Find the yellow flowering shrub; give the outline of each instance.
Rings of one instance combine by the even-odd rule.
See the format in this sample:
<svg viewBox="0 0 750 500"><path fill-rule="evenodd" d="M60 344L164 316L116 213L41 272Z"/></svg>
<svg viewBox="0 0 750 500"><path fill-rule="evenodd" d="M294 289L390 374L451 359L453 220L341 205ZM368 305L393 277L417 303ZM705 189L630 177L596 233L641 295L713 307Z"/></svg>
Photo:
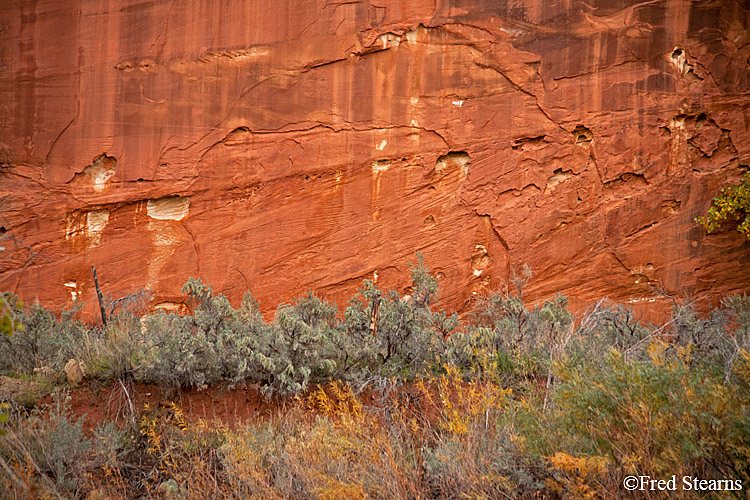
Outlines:
<svg viewBox="0 0 750 500"><path fill-rule="evenodd" d="M723 187L718 195L713 199L712 204L705 217L699 217L695 220L704 226L709 234L718 229L722 223L730 217L741 220L737 230L746 235L750 240L750 171L745 174L743 182L739 185Z"/></svg>

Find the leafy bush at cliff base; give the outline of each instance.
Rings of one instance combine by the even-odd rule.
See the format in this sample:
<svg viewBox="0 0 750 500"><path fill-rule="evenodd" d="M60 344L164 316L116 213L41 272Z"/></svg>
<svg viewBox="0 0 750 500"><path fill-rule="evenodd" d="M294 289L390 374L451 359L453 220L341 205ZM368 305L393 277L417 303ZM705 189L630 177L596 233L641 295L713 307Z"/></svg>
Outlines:
<svg viewBox="0 0 750 500"><path fill-rule="evenodd" d="M193 314L181 316L160 311L149 318L146 323L149 344L140 362L139 374L141 378L171 387L202 387L224 381L234 384L253 375L251 365L256 350L255 341L258 331L250 331L250 326L259 326L247 320L253 312L246 313L244 320L242 312L233 309L225 295L213 295L212 287L202 284L199 279L189 278L182 290L188 297L188 302L193 308Z"/></svg>
<svg viewBox="0 0 750 500"><path fill-rule="evenodd" d="M451 336L447 343L446 357L447 361L470 373L499 378L503 384L512 384L520 378L547 377L553 360L559 356L572 335L572 315L567 309L567 298L560 295L529 310L522 299L523 287L531 276L530 270L526 269L523 276L514 278L515 295L506 288L481 299L475 310L477 324Z"/></svg>
<svg viewBox="0 0 750 500"><path fill-rule="evenodd" d="M423 264L420 256L417 264L412 267L412 297L403 297L396 291L382 292L371 280L365 280L363 286L351 300L345 312L345 329L347 333L340 346L344 353L340 366L340 373L348 380L360 380L370 374L385 376L405 375L413 376L430 365L439 365L446 339L459 323L455 314L448 316L444 311L432 312L430 307L437 298L438 283Z"/></svg>
<svg viewBox="0 0 750 500"><path fill-rule="evenodd" d="M24 328L20 320L23 304L16 295L9 292L4 292L0 294L0 332L8 337L12 337L17 330L23 330Z"/></svg>
<svg viewBox="0 0 750 500"><path fill-rule="evenodd" d="M12 473L0 474L0 499L28 497L20 482L45 493L81 498L104 482L121 498L139 489L146 497L169 478L178 484L176 490L198 498L246 497L251 498L629 498L621 487L625 475L648 475L655 479L680 478L750 480L750 296L728 296L718 308L703 316L690 304L676 301L670 320L659 326L642 326L627 308L601 300L574 322L563 296L530 306L522 298L527 272L512 279L513 293L505 289L479 301L473 323L454 333L456 317L431 310L439 287L421 262L413 267L410 296L383 291L367 280L340 316L335 307L310 293L280 308L271 324L264 321L254 297L246 295L238 309L198 280L190 279L184 288L193 313L181 317L160 312L147 318L143 332L136 317L118 316L103 330L85 328L70 318L58 318L44 311L23 310L32 323L59 330L52 338L85 337L72 351L90 356L101 377L130 377L180 387L254 380L263 382L267 394L299 395L269 420L237 430L189 423L176 405L143 410L138 433L112 425L101 425L90 442L60 396L48 415L36 410L29 419L13 418L0 442L0 466ZM50 366L58 355L46 347L36 365ZM8 362L11 344L5 343L0 351L3 366L17 366ZM366 405L355 393L367 383L370 388ZM681 498L713 498L687 491Z"/></svg>
<svg viewBox="0 0 750 500"><path fill-rule="evenodd" d="M705 217L697 217L696 221L704 226L709 234L719 228L723 222L731 218L740 221L737 230L746 235L750 240L750 171L745 173L743 182L739 185L723 187L718 195L712 200L712 204Z"/></svg>
<svg viewBox="0 0 750 500"><path fill-rule="evenodd" d="M144 350L148 343L148 333L144 330L141 319L148 310L149 294L144 291L128 294L114 301L115 307L110 307L110 311L107 315L108 320L106 325L93 329L87 339L82 360L86 362L87 376L107 380L131 381L136 377L136 372L140 366Z"/></svg>
<svg viewBox="0 0 750 500"><path fill-rule="evenodd" d="M430 364L438 366L446 339L458 323L457 316L430 310L437 297L438 284L418 255L418 263L412 266L412 296L407 298L394 291L383 293L368 279L340 318L336 307L309 293L290 304L280 306L272 323L264 323L256 302L249 293L238 310L233 309L224 295L214 295L211 287L191 278L182 290L193 310L191 315L181 316L159 312L148 318L146 324L145 348L138 359L137 377L173 387L202 387L219 382L235 383L248 379L263 382L267 394L300 394L311 383L320 383L334 379L362 382L372 375L387 376L414 376Z"/></svg>
<svg viewBox="0 0 750 500"><path fill-rule="evenodd" d="M12 305L18 303L17 298L11 294L5 294L11 307L12 316L24 326L20 329L16 329L12 337L0 336L0 370L29 375L34 373L35 368L49 367L58 372L62 369L67 361L73 357L80 357L90 333L89 327L74 317L83 305L77 302L72 309L62 311L58 317L51 311L37 304L23 309Z"/></svg>
<svg viewBox="0 0 750 500"><path fill-rule="evenodd" d="M335 372L338 353L335 340L342 335L337 319L336 307L309 293L303 297L295 300L295 304L281 306L277 312L274 324L261 330L255 357L258 361L260 379L267 382L267 391L283 394L298 394L307 388L310 381L319 382L326 380Z"/></svg>
<svg viewBox="0 0 750 500"><path fill-rule="evenodd" d="M515 400L513 408L502 418L522 436L521 453L530 459L546 459L551 475L545 480L549 489L571 498L594 496L619 489L625 475L648 475L655 478L691 476L703 479L727 479L750 480L750 354L747 347L750 340L750 297L744 295L727 298L720 308L701 319L689 305L676 305L671 319L661 327L643 328L619 308L597 307L581 322L586 326L577 330L566 354L554 362L555 383L551 388L548 406L540 405L525 397ZM612 339L605 351L605 337ZM594 335L595 331L607 332L605 336Z"/></svg>
<svg viewBox="0 0 750 500"><path fill-rule="evenodd" d="M742 327L741 322L750 309L747 296L732 296L723 300L721 305L702 318L691 304L676 304L673 310L672 320L666 330L670 339L670 345L685 352L685 361L697 368L712 371L714 374L728 379L732 374L733 367L739 353L750 348L750 333L747 326ZM731 330L735 331L732 335L727 332Z"/></svg>
<svg viewBox="0 0 750 500"><path fill-rule="evenodd" d="M613 349L621 353L628 360L642 359L653 336L653 329L641 324L635 316L632 310L620 304L611 303L605 299L601 299L584 313L576 330L566 347L566 357L568 362L602 362Z"/></svg>
<svg viewBox="0 0 750 500"><path fill-rule="evenodd" d="M418 263L412 266L412 297L407 299L394 291L384 293L371 281L365 279L363 286L351 300L341 320L335 307L309 293L292 304L281 306L277 312L275 320L264 332L258 343L259 376L267 382L267 391L285 394L297 394L306 389L309 383L318 383L338 379L353 382L362 382L373 376L415 376L432 363L436 363L441 352L440 339L450 333L457 324L457 316L431 312L430 307L437 298L438 284L418 254Z"/></svg>

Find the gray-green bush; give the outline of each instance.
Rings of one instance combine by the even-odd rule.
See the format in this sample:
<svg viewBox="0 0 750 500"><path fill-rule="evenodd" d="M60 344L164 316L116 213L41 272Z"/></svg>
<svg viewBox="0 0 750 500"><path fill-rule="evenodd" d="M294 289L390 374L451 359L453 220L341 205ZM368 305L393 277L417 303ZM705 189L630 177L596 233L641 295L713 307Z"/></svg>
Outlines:
<svg viewBox="0 0 750 500"><path fill-rule="evenodd" d="M513 282L515 293L510 292L507 287L480 300L474 314L476 325L471 325L450 337L447 343L446 360L469 373L498 378L503 384L513 385L520 379L549 377L552 362L561 355L573 336L573 317L567 309L567 298L559 295L529 310L522 297L523 287L532 274L527 268L521 277L514 277Z"/></svg>
<svg viewBox="0 0 750 500"><path fill-rule="evenodd" d="M193 309L193 314L181 316L160 311L146 319L145 326L148 335L138 370L139 378L172 387L202 387L224 381L234 384L253 375L251 365L255 350L255 338L241 312L235 311L224 295L213 295L212 287L202 284L199 279L190 278L182 289Z"/></svg>
<svg viewBox="0 0 750 500"><path fill-rule="evenodd" d="M16 316L21 318L23 329L17 330L12 337L0 336L0 370L30 375L34 373L34 369L48 367L56 371L61 370L70 358L79 357L84 351L90 331L86 324L74 318L83 305L77 302L73 308L64 310L57 316L51 311L37 304L16 311Z"/></svg>
<svg viewBox="0 0 750 500"><path fill-rule="evenodd" d="M40 487L46 491L68 494L74 497L80 494L80 481L90 464L91 441L85 437L83 429L83 417L75 419L71 412L69 395L65 390L53 393L53 400L48 413L42 410L35 410L26 421L18 421L7 428L7 433L0 441L0 457L5 463L30 464L39 473Z"/></svg>
<svg viewBox="0 0 750 500"><path fill-rule="evenodd" d="M181 316L159 312L147 319L145 344L137 373L142 380L150 380L171 387L201 387L220 382L234 384L247 379L263 382L266 394L299 394L311 384L336 379L361 382L372 376L415 376L429 366L438 366L447 338L458 323L457 316L430 310L437 297L438 283L419 257L418 263L412 266L412 296L403 297L395 291L383 292L368 280L352 299L341 318L335 306L309 293L279 307L273 321L267 324L260 314L257 302L248 293L239 309L235 311L223 295L214 295L210 287L191 277L183 289L192 308L192 314Z"/></svg>

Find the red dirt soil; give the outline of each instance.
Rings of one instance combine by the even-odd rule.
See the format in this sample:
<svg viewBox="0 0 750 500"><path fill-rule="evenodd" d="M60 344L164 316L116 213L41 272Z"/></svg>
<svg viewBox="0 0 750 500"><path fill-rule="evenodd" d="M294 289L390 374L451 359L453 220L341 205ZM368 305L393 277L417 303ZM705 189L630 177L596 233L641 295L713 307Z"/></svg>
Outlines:
<svg viewBox="0 0 750 500"><path fill-rule="evenodd" d="M182 409L186 420L193 422L200 419L216 421L231 428L249 421L270 416L273 410L281 405L277 400L266 401L261 395L257 384L246 384L230 389L223 387L212 387L202 390L183 390L169 392L154 384L132 383L123 385L119 383L103 385L85 381L82 385L70 390L70 402L72 414L78 417L85 416L83 428L90 432L102 421L126 419L131 415L130 407L136 416L141 413L147 403L151 408L168 407L173 403ZM41 405L51 403L53 397L47 396L40 401Z"/></svg>
<svg viewBox="0 0 750 500"><path fill-rule="evenodd" d="M170 391L155 384L134 383L122 384L118 382L104 384L85 380L82 384L69 390L71 411L75 419L84 417L83 429L90 434L100 422L128 420L133 415L137 418L145 409L170 408L173 403L182 410L182 414L186 421L194 423L200 420L207 420L233 429L245 423L268 419L299 399L278 397L267 399L261 394L259 384L247 382L230 389L225 386L215 386L200 390L194 389ZM371 389L366 390L357 396L365 407L378 408L395 405L417 413L433 422L439 420L440 412L435 403L441 401L435 385L428 384L429 397L414 383L408 383L389 396L380 395ZM310 394L319 389L312 385L306 394L300 396L299 400L305 401L312 414L320 410L314 404ZM327 385L323 390L334 404L339 397ZM48 395L39 402L39 407L52 403L52 396Z"/></svg>

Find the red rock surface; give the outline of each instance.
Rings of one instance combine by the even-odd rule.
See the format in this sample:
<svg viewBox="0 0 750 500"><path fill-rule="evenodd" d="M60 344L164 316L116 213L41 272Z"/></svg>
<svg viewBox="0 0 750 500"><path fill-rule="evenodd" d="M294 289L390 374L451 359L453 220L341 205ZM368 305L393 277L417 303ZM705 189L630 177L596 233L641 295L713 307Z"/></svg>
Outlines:
<svg viewBox="0 0 750 500"><path fill-rule="evenodd" d="M105 293L115 296L145 286L155 292L154 305L180 301L180 287L190 275L200 277L235 302L250 288L267 312L309 289L342 305L363 279L376 276L382 288L408 285L408 265L418 250L442 280L444 307L465 311L474 295L498 286L525 262L535 271L527 296L539 300L559 291L570 296L576 309L601 296L657 310L670 302L653 294L652 286L714 304L725 293L750 290L750 243L730 228L711 236L695 223L721 185L737 181L750 161L750 14L741 1L511 0L443 0L279 1L5 0L0 7L0 288L59 308L78 296L93 306L95 299L90 265L95 265Z"/></svg>

